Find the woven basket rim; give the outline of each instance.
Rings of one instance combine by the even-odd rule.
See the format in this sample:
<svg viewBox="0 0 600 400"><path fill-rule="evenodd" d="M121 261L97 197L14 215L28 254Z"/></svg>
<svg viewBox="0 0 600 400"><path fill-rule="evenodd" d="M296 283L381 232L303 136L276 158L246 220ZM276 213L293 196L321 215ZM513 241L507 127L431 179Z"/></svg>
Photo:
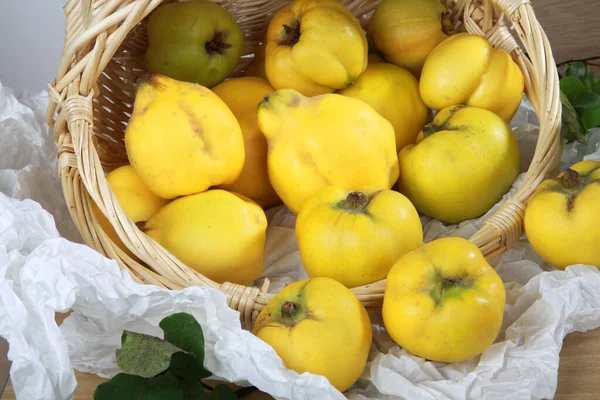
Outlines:
<svg viewBox="0 0 600 400"><path fill-rule="evenodd" d="M123 43L135 27L159 5L170 0L68 0L64 8L66 18L65 43L56 78L49 86L48 125L55 130L59 171L65 197L74 222L86 243L129 270L136 281L172 289L200 285L216 288L225 294L231 308L240 311L242 320L251 322L275 294L268 293L269 281L265 279L262 287L247 287L227 282L221 284L214 282L186 266L157 243L146 237L124 213L107 183L94 139L94 102L102 88L98 86L98 79ZM549 42L528 0L439 0L452 8L452 20L463 25L466 31L486 38L492 46L507 51L520 68L525 80L525 94L533 106L540 122L539 134L534 155L521 186L484 224L470 239L488 260L493 260L520 239L523 233L523 217L527 201L539 183L556 172L562 149L560 133L560 107L558 73ZM101 229L91 209L92 202L96 204L131 251L153 269L147 268L119 249ZM351 289L366 307L380 308L386 283L382 281ZM210 0L230 7L247 7L259 12L276 3L282 5L288 2L283 0ZM342 0L363 23L380 0ZM250 58L243 58L235 69L239 72L249 64Z"/></svg>

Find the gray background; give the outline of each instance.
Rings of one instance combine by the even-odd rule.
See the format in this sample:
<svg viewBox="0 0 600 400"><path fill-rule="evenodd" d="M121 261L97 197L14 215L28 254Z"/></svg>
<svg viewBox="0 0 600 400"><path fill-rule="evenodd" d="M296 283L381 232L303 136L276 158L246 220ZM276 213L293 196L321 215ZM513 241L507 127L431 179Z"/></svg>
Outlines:
<svg viewBox="0 0 600 400"><path fill-rule="evenodd" d="M65 21L63 7L66 0L0 0L0 82L5 86L13 88L17 95L25 91L33 93L46 89L48 83L54 79L57 70L64 39L64 29Z"/></svg>

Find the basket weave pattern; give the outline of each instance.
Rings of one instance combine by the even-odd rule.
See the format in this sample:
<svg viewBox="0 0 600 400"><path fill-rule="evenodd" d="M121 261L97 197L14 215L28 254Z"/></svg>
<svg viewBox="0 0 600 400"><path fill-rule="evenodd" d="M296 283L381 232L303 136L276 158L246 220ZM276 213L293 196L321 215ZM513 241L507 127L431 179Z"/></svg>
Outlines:
<svg viewBox="0 0 600 400"><path fill-rule="evenodd" d="M47 122L54 130L58 153L58 167L64 194L72 217L85 242L93 248L127 268L138 282L174 289L197 285L214 287L226 294L231 308L239 310L243 321L251 321L274 295L267 293L268 279L261 288L213 282L187 266L139 230L123 211L106 181L105 173L128 162L123 139L127 122L131 114L134 97L134 79L145 72L143 59L147 43L145 28L146 17L159 5L170 0L69 0L64 8L66 19L65 43L56 78L49 88L50 103L47 112ZM506 50L520 67L525 80L525 93L532 104L540 122L539 136L534 156L524 181L515 195L498 210L470 240L477 245L488 260L492 260L514 244L522 236L524 211L528 199L537 185L556 171L562 148L559 128L561 111L557 71L548 40L528 0L443 0L451 10L451 18L462 30L485 37L494 47ZM212 0L228 9L238 22L245 35L244 54L231 76L242 75L265 33L272 14L289 1L281 0ZM120 250L101 229L90 207L94 201L110 222L125 245L147 265L142 265ZM381 307L385 281L351 289L366 307ZM364 26L380 0L342 0Z"/></svg>

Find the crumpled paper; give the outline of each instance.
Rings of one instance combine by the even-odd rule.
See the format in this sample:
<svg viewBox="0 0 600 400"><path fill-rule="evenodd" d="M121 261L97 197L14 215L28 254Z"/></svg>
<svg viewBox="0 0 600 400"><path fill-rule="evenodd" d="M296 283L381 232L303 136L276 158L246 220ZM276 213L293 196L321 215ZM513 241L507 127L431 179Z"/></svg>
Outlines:
<svg viewBox="0 0 600 400"><path fill-rule="evenodd" d="M503 326L496 342L480 356L466 362L450 364L427 362L400 349L386 333L379 315L372 313L374 339L368 364L358 382L343 396L323 377L307 373L299 374L286 368L272 348L241 327L238 313L227 307L225 296L216 290L199 286L173 291L135 283L127 272L119 269L117 264L82 244L67 211L56 171L56 151L51 130L46 127L44 118L47 96L45 92L17 99L12 92L0 84L0 151L4 156L0 162L0 334L9 341L12 383L19 399L71 399L77 384L72 368L110 378L118 372L115 356L123 329L161 336L158 321L174 312L183 311L193 314L201 324L206 338L206 365L218 378L242 385L253 385L279 399L506 399L552 398L556 387L560 348L565 335L574 331L586 331L600 326L600 273L596 267L581 265L571 266L566 271L556 270L542 261L523 238L493 264L507 286L507 303ZM295 240L293 215L282 206L269 211L264 277L271 279L270 292L276 292L289 283L305 277ZM535 145L537 121L529 103L524 101L512 124L524 156L523 173ZM425 240L450 235L468 237L481 226L486 216L449 227L423 217ZM600 159L600 129L590 134L587 145L571 144L565 147L562 162L564 168L581 159ZM73 311L59 328L54 321L55 312ZM506 198L518 188L523 179L520 175Z"/></svg>

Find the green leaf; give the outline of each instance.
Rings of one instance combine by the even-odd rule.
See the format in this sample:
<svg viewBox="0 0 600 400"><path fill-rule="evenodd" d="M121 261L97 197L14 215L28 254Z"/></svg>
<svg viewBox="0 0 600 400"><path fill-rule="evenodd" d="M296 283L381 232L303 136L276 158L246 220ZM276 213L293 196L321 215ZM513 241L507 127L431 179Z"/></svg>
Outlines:
<svg viewBox="0 0 600 400"><path fill-rule="evenodd" d="M159 338L134 332L124 331L122 337L122 347L116 350L117 363L120 369L126 373L147 378L153 377L169 368L172 355L181 350L172 344Z"/></svg>
<svg viewBox="0 0 600 400"><path fill-rule="evenodd" d="M219 384L212 392L209 393L209 398L211 399L226 400L234 400L238 399L237 395L235 393L229 386L223 384Z"/></svg>
<svg viewBox="0 0 600 400"><path fill-rule="evenodd" d="M582 81L584 80L586 73L586 66L584 62L578 61L577 62L567 63L565 66L565 76L573 76L577 78Z"/></svg>
<svg viewBox="0 0 600 400"><path fill-rule="evenodd" d="M588 90L592 90L595 84L598 80L594 75L594 73L589 65L581 61L577 61L566 65L565 68L565 76L571 76L579 79Z"/></svg>
<svg viewBox="0 0 600 400"><path fill-rule="evenodd" d="M185 385L184 394L184 400L189 400L208 399L209 395L206 391L200 380L196 379L182 379L181 382Z"/></svg>
<svg viewBox="0 0 600 400"><path fill-rule="evenodd" d="M560 92L560 96L562 105L562 115L561 136L566 139L569 143L576 140L584 144L586 139L585 134L585 129L579 119L577 114L564 93Z"/></svg>
<svg viewBox="0 0 600 400"><path fill-rule="evenodd" d="M588 109L584 111L581 115L581 121L583 125L587 130L591 129L595 127L600 127L600 106Z"/></svg>
<svg viewBox="0 0 600 400"><path fill-rule="evenodd" d="M565 76L570 76L578 78L584 85L588 90L592 90L595 84L598 80L594 75L591 67L583 62L579 61L565 65Z"/></svg>
<svg viewBox="0 0 600 400"><path fill-rule="evenodd" d="M157 376L150 379L128 374L122 373L115 376L110 380L99 385L96 389L94 395L94 400L130 400L134 399L139 400L184 400L184 395L185 389L177 378L172 374L167 372L166 374Z"/></svg>
<svg viewBox="0 0 600 400"><path fill-rule="evenodd" d="M164 375L160 375L153 378L149 379L139 399L142 400L184 400L185 389L175 375L168 372Z"/></svg>
<svg viewBox="0 0 600 400"><path fill-rule="evenodd" d="M594 89L592 90L596 93L600 94L600 81L597 81L594 85Z"/></svg>
<svg viewBox="0 0 600 400"><path fill-rule="evenodd" d="M159 325L164 332L164 339L175 346L187 352L192 353L203 362L204 360L204 339L202 327L192 315L187 313L176 313L162 319Z"/></svg>
<svg viewBox="0 0 600 400"><path fill-rule="evenodd" d="M591 67L590 66L586 64L586 74L584 79L583 82L587 89L587 90L592 91L594 90L594 87L598 80L594 74Z"/></svg>
<svg viewBox="0 0 600 400"><path fill-rule="evenodd" d="M192 315L187 313L176 313L162 319L159 325L164 332L164 339L181 349L196 356L195 360L182 355L178 355L174 356L171 364L174 371L178 376L194 376L201 379L213 375L204 368L204 339L202 327ZM184 368L189 369L189 374L181 373Z"/></svg>
<svg viewBox="0 0 600 400"><path fill-rule="evenodd" d="M108 400L131 399L138 399L143 391L148 380L147 378L127 374L123 373L119 373L110 380L99 385L97 387L94 393L94 400Z"/></svg>
<svg viewBox="0 0 600 400"><path fill-rule="evenodd" d="M560 90L566 95L569 100L572 100L578 95L585 91L585 88L582 82L578 78L571 76L566 76L560 80Z"/></svg>
<svg viewBox="0 0 600 400"><path fill-rule="evenodd" d="M212 375L210 371L206 370L203 365L197 357L190 353L178 352L173 354L171 361L169 370L179 377L182 377L194 379L201 379L206 378Z"/></svg>
<svg viewBox="0 0 600 400"><path fill-rule="evenodd" d="M589 110L600 106L600 94L593 92L583 92L577 95L573 101L571 101L572 106L578 111L577 109ZM581 111L578 112L581 113Z"/></svg>

